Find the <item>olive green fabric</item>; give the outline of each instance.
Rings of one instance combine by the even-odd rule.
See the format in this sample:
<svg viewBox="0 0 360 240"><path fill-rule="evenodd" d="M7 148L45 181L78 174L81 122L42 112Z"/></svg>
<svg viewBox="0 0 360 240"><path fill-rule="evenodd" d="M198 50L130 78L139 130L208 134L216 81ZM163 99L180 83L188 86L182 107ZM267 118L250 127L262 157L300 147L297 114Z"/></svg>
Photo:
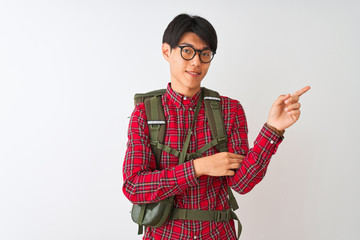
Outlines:
<svg viewBox="0 0 360 240"><path fill-rule="evenodd" d="M239 239L240 236L242 231L242 226L240 221L236 215L231 209L223 210L204 210L184 209L174 208L172 212L172 214L169 220L187 220L208 221L212 221L219 222L232 220L237 220L238 224L238 231L237 238Z"/></svg>
<svg viewBox="0 0 360 240"><path fill-rule="evenodd" d="M225 127L222 114L221 105L221 99L218 93L214 91L204 88L204 95L206 96L204 101L205 107L206 116L208 120L212 135L213 140L214 139L218 139L219 143L216 146L217 150L220 152L228 151L227 146L227 135L225 131Z"/></svg>
<svg viewBox="0 0 360 240"><path fill-rule="evenodd" d="M150 98L146 98L144 101L146 112L147 117L148 121L156 122L159 124L148 124L150 141L153 153L154 153L156 161L157 169L159 168L160 161L162 150L156 147L157 142L158 143L163 143L165 138L166 125L165 118L163 110L162 105L161 95L157 95Z"/></svg>
<svg viewBox="0 0 360 240"><path fill-rule="evenodd" d="M146 93L136 93L134 97L134 102L135 106L139 103L144 102L145 99L151 97L157 96L161 96L166 93L166 89L160 89L158 90L153 91Z"/></svg>
<svg viewBox="0 0 360 240"><path fill-rule="evenodd" d="M143 226L147 226L157 228L164 224L168 219L171 213L173 208L174 196L168 198L158 202L149 204L142 204L140 205L134 204L132 208L131 215L133 221L139 225L138 234L143 234Z"/></svg>

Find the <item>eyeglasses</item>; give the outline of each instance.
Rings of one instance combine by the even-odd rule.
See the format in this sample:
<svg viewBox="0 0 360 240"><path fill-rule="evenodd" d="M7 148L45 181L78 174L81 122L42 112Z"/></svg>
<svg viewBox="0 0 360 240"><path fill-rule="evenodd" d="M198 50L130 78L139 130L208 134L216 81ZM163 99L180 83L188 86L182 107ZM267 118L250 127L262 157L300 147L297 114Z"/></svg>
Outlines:
<svg viewBox="0 0 360 240"><path fill-rule="evenodd" d="M207 63L211 62L215 54L216 53L208 49L202 50L197 50L190 46L178 46L180 45L176 46L179 47L181 49L180 54L181 52L181 57L185 60L192 60L195 56L197 51L198 53L199 51L199 55L201 62L206 63Z"/></svg>

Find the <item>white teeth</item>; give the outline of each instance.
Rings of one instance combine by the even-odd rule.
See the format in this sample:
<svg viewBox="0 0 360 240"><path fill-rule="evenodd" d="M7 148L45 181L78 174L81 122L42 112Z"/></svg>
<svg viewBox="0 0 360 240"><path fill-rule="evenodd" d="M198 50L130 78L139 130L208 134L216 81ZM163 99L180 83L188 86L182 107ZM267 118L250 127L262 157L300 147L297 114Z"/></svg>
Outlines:
<svg viewBox="0 0 360 240"><path fill-rule="evenodd" d="M187 72L194 75L199 75L199 73L195 72Z"/></svg>

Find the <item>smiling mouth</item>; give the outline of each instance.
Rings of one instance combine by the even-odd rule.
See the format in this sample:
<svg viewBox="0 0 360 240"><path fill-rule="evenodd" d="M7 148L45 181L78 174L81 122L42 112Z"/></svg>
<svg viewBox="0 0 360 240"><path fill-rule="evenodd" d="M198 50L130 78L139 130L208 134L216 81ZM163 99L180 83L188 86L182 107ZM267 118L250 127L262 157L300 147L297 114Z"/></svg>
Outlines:
<svg viewBox="0 0 360 240"><path fill-rule="evenodd" d="M186 72L192 76L198 76L201 74L199 72L187 71Z"/></svg>

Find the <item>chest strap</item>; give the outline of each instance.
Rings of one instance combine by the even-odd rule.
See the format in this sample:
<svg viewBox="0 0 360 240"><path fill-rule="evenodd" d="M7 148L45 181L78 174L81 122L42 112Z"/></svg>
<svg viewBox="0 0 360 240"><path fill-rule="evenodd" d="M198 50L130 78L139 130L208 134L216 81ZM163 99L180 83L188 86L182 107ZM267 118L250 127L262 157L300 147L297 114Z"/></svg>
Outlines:
<svg viewBox="0 0 360 240"><path fill-rule="evenodd" d="M196 151L192 153L187 153L186 156L185 160L189 160L197 158L202 157L202 153L206 152L206 151L222 142L223 141L225 140L226 142L226 139L222 139L216 138L206 144L202 147ZM158 141L151 141L150 144L155 149L164 151L175 156L175 157L179 157L180 155L180 151L179 151L161 143Z"/></svg>
<svg viewBox="0 0 360 240"><path fill-rule="evenodd" d="M223 210L206 210L186 209L174 208L171 216L169 220L188 220L205 221L224 222L222 221L236 220L238 223L238 231L237 238L239 239L242 230L242 226L240 221L236 215L231 209Z"/></svg>

